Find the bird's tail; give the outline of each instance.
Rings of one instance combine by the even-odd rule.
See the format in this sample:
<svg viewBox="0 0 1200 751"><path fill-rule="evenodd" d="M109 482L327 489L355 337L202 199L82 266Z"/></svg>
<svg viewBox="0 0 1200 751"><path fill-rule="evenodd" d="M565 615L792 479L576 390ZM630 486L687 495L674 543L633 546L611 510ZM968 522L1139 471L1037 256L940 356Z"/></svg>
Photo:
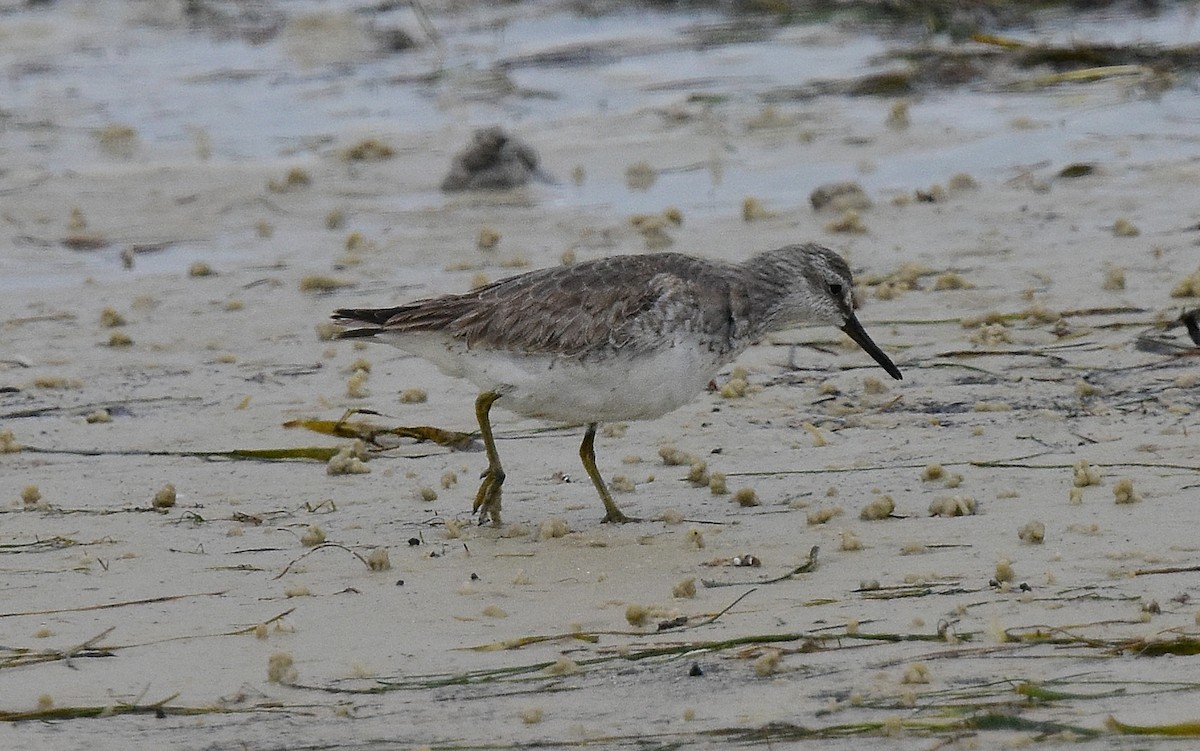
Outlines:
<svg viewBox="0 0 1200 751"><path fill-rule="evenodd" d="M363 328L351 328L338 332L334 337L340 339L365 338L373 337L383 331L383 326L396 312L396 308L387 308L379 309L375 308L355 309L343 308L335 311L331 317L335 323L343 325L367 325Z"/></svg>
<svg viewBox="0 0 1200 751"><path fill-rule="evenodd" d="M331 316L334 321L341 324L365 324L373 326L382 326L398 312L401 308L365 308L359 309L343 308L335 311Z"/></svg>
<svg viewBox="0 0 1200 751"><path fill-rule="evenodd" d="M384 329L374 328L359 328L357 329L349 329L338 332L334 335L334 339L370 338L382 333Z"/></svg>

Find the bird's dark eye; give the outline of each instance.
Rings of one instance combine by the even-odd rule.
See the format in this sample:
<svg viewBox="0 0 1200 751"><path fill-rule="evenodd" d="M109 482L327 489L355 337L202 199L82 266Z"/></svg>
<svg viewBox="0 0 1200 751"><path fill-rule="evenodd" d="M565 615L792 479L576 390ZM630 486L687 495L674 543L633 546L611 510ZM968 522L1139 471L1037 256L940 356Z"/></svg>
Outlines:
<svg viewBox="0 0 1200 751"><path fill-rule="evenodd" d="M842 295L843 289L842 284L829 284L829 291L834 295L839 297Z"/></svg>

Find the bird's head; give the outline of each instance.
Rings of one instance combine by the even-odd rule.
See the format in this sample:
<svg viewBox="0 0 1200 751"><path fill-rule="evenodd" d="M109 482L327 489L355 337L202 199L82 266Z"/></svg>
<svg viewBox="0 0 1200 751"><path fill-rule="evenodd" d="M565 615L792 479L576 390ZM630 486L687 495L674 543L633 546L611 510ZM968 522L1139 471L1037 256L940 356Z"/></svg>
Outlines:
<svg viewBox="0 0 1200 751"><path fill-rule="evenodd" d="M855 315L852 274L846 261L832 250L813 244L784 247L764 254L768 260L764 267L785 289L775 312L776 323L783 326L805 322L821 322L830 324L842 330L877 362L894 379L902 379L900 371L885 353L870 338Z"/></svg>

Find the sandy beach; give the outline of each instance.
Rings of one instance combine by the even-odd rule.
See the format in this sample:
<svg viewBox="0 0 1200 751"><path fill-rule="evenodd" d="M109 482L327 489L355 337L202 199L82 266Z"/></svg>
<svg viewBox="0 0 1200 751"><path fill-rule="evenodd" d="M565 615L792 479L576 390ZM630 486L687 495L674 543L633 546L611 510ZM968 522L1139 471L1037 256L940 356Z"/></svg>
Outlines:
<svg viewBox="0 0 1200 751"><path fill-rule="evenodd" d="M1055 86L1009 86L1048 71L999 70L987 84L900 96L783 96L790 85L861 77L895 65L877 56L899 41L846 24L769 26L765 39L696 45L696 33L744 27L707 10L692 16L626 9L590 22L555 4L518 4L501 12L428 4L435 41L410 9L391 16L267 5L267 16L201 24L171 3L62 3L0 13L0 438L0 746L17 749L166 747L188 749L572 748L713 747L955 749L1016 747L1173 748L1200 723L1197 605L1200 369L1179 314L1200 304L1200 108L1185 76L1163 89L1150 68ZM596 456L623 510L647 521L611 526L577 459L581 427L552 426L493 410L506 472L503 526L477 526L470 511L484 454L394 437L364 452L366 473L332 474L325 460L264 456L267 450L352 448L353 441L283 424L341 418L473 432L475 389L394 348L328 339L334 308L393 305L564 262L666 249L734 261L782 244L814 241L838 250L855 270L863 324L905 374L894 382L837 329L814 326L768 337L688 405L658 420L602 426ZM506 191L442 194L437 185L475 127L498 123L534 146L554 179ZM855 181L870 205L813 209L808 197L821 184ZM405 29L413 50L381 52L381 37ZM779 72L788 54L827 61ZM564 48L613 56L562 63Z"/></svg>

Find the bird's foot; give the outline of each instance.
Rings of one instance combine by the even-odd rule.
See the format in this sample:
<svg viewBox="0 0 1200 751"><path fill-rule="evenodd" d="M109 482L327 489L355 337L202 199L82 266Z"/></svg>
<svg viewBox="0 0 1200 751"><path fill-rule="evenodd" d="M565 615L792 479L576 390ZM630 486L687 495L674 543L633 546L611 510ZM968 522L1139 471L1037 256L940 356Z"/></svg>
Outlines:
<svg viewBox="0 0 1200 751"><path fill-rule="evenodd" d="M473 512L479 512L478 523L481 527L490 521L492 525L498 527L501 523L501 503L502 487L505 477L503 470L497 467L490 467L482 474L482 480L473 505Z"/></svg>
<svg viewBox="0 0 1200 751"><path fill-rule="evenodd" d="M611 507L607 507L606 513L601 523L613 523L620 524L643 521L640 518L628 516L619 510L614 503Z"/></svg>

